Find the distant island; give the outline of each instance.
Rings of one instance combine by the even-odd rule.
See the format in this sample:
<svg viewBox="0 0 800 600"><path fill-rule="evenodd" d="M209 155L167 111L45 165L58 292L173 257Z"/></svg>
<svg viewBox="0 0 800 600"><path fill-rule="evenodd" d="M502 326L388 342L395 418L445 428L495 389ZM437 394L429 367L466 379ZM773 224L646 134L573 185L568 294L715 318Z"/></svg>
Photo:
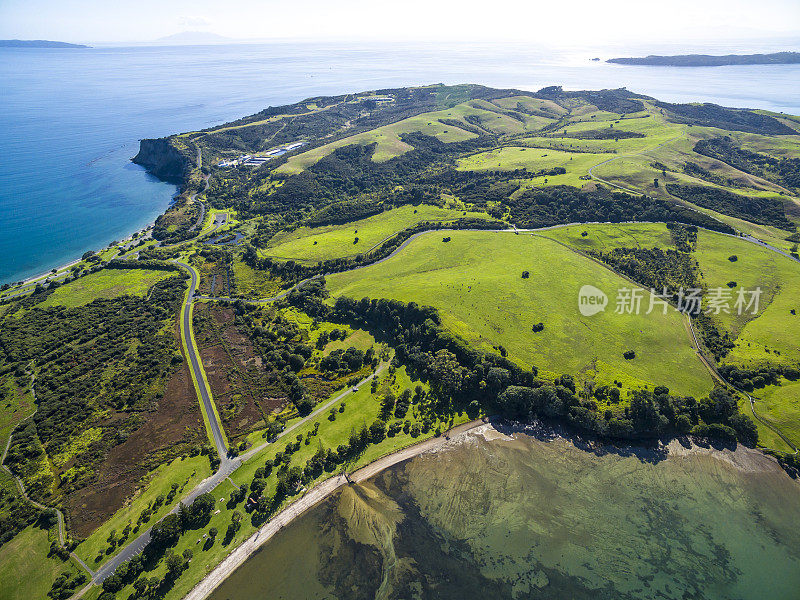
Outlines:
<svg viewBox="0 0 800 600"><path fill-rule="evenodd" d="M0 47L29 48L89 48L89 46L56 41L40 40L23 40L13 39L11 40L0 40Z"/></svg>
<svg viewBox="0 0 800 600"><path fill-rule="evenodd" d="M800 64L800 52L779 52L767 54L729 55L718 56L695 54L668 56L650 55L646 57L612 58L605 62L612 63L630 65L691 67L704 66L749 65L776 64Z"/></svg>

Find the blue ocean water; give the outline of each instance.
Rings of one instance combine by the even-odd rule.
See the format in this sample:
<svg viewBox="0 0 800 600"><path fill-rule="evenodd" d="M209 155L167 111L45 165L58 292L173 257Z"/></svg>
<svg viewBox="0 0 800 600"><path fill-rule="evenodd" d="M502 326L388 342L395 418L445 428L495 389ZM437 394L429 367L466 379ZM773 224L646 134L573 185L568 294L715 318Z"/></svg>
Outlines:
<svg viewBox="0 0 800 600"><path fill-rule="evenodd" d="M562 85L568 89L626 88L668 101L710 101L729 106L754 107L800 114L800 65L749 66L690 69L621 66L589 61L598 51L578 48L555 50L518 44L346 44L277 43L273 44L171 47L114 47L83 49L0 49L0 282L13 281L37 274L80 256L86 249L98 249L152 222L168 205L177 188L152 178L128 160L138 151L138 139L203 128L258 111L266 106L285 104L310 96L428 83L480 83L491 86L536 90L547 85ZM618 50L603 57L642 54Z"/></svg>

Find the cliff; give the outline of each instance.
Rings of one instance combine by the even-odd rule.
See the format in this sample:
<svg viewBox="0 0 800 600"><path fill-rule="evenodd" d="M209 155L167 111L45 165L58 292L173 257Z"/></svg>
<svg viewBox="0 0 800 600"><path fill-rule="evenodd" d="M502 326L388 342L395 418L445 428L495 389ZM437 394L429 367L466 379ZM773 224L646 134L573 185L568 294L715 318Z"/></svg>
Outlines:
<svg viewBox="0 0 800 600"><path fill-rule="evenodd" d="M172 138L158 138L154 139L140 139L140 148L138 153L131 161L146 168L148 172L163 180L184 182L189 175L193 164L187 152L183 152L174 143Z"/></svg>

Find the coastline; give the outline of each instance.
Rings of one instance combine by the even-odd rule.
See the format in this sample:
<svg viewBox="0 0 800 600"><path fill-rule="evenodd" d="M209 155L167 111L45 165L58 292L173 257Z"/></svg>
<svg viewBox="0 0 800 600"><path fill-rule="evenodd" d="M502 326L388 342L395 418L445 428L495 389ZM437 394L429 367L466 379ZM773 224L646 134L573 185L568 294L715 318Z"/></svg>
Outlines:
<svg viewBox="0 0 800 600"><path fill-rule="evenodd" d="M362 482L397 464L426 453L439 451L449 444L467 442L470 436L481 436L487 441L513 441L514 435L522 434L547 442L561 440L581 450L602 454L616 452L627 455L632 454L643 460L661 460L686 457L696 453L711 456L739 470L751 472L762 471L783 471L776 459L756 449L748 448L738 444L735 449L708 447L676 439L652 447L631 445L619 447L605 444L598 446L588 445L580 438L546 427L501 423L488 418L468 422L445 432L440 436L427 439L376 460L360 468L349 475L335 475L309 490L299 499L276 514L218 564L184 596L184 600L204 600L235 571L275 535L297 518L330 496L340 488L348 484Z"/></svg>
<svg viewBox="0 0 800 600"><path fill-rule="evenodd" d="M50 270L34 275L23 280L21 285L17 286L16 282L0 282L1 283L11 283L12 287L8 291L14 291L52 276L58 276L63 274L62 272L69 269L73 266L82 262L83 258L78 258L55 267L57 272L55 274ZM152 228L155 224L155 220L145 226L134 231L118 241L117 245L129 242L133 240L135 234L141 234ZM106 246L94 252L101 252L106 249L110 248L110 244Z"/></svg>
<svg viewBox="0 0 800 600"><path fill-rule="evenodd" d="M489 426L486 421L479 419L454 427L438 437L432 437L376 460L360 468L349 475L334 475L309 490L300 498L272 517L251 536L236 548L221 562L215 567L185 596L183 600L204 600L228 577L264 544L291 522L324 500L341 487L350 483L358 483L367 479L394 465L424 453L437 450L451 442L451 437L462 436L480 427Z"/></svg>

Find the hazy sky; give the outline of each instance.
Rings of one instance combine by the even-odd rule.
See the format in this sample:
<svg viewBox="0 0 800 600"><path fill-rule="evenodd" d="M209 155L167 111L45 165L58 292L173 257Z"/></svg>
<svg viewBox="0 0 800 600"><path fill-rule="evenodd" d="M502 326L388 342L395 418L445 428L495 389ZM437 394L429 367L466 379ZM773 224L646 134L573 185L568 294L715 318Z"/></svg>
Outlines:
<svg viewBox="0 0 800 600"><path fill-rule="evenodd" d="M584 44L616 42L625 43L733 40L743 38L800 36L800 0L546 0L403 0L391 3L384 0L306 0L290 2L285 0L137 0L0 0L0 38L45 39L81 42L104 42L147 41L186 30L207 31L231 38L368 38L391 39L511 39L543 43Z"/></svg>

